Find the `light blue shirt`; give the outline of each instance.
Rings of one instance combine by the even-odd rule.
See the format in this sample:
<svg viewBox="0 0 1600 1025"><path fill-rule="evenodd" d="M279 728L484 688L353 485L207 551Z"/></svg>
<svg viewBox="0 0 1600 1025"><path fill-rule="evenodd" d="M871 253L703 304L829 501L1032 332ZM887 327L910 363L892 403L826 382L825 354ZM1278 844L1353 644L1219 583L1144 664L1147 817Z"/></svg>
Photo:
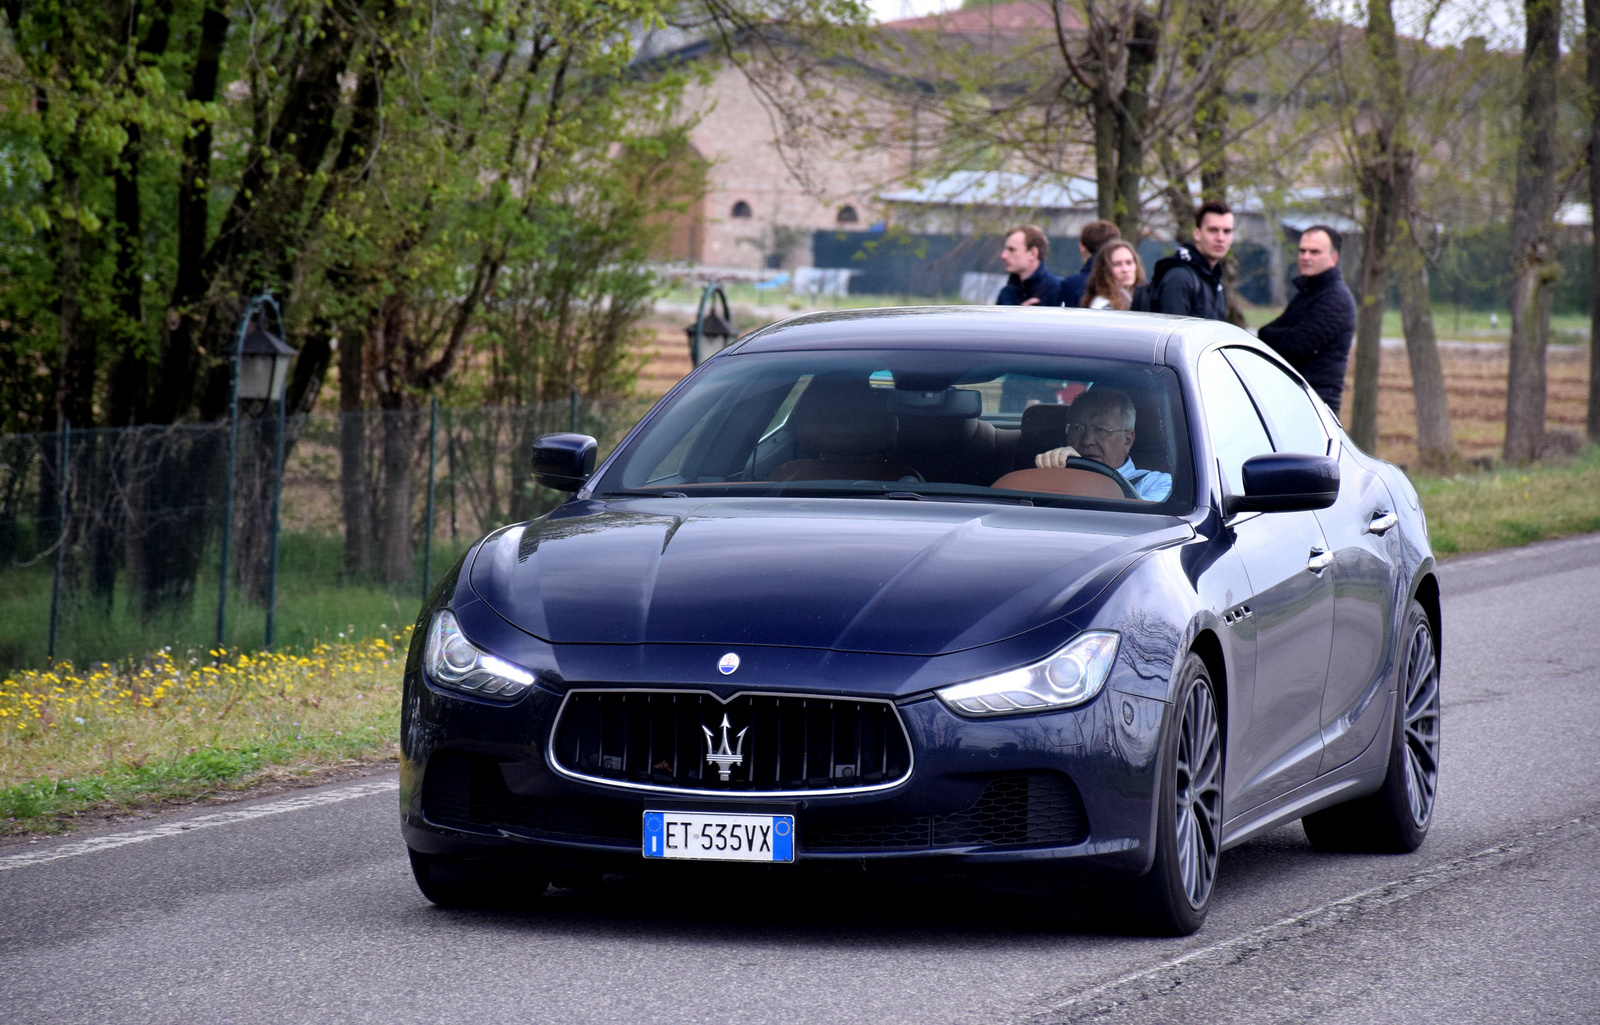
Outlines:
<svg viewBox="0 0 1600 1025"><path fill-rule="evenodd" d="M1160 502L1169 499L1172 489L1172 479L1170 474L1149 470L1136 469L1130 457L1117 471L1135 488L1141 499L1153 502Z"/></svg>

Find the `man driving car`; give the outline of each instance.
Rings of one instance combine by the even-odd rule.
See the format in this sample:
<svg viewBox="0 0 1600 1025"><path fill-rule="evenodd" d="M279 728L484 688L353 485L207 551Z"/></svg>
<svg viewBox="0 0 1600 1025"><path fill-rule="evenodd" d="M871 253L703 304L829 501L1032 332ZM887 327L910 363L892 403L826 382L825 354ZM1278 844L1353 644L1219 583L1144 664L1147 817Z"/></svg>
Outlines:
<svg viewBox="0 0 1600 1025"><path fill-rule="evenodd" d="M1137 468L1129 456L1135 437L1136 412L1131 397L1124 391L1106 388L1093 388L1077 398L1070 408L1070 421L1066 426L1067 445L1042 452L1034 459L1037 467L1066 467L1068 458L1076 457L1096 461L1115 470L1132 485L1141 499L1154 502L1165 501L1171 495L1172 479L1170 474Z"/></svg>

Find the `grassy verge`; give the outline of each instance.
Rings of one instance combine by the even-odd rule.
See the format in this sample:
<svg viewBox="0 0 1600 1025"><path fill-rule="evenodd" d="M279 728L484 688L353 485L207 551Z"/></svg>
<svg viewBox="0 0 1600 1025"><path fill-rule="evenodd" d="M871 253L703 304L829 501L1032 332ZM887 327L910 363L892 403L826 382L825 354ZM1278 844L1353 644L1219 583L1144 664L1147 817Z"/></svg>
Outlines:
<svg viewBox="0 0 1600 1025"><path fill-rule="evenodd" d="M395 756L401 676L409 630L374 639L317 645L305 653L231 654L215 662L175 658L163 650L136 665L78 670L64 663L53 670L15 673L0 681L0 832L51 831L69 827L83 812L126 809L252 785L261 778L315 772L318 768Z"/></svg>
<svg viewBox="0 0 1600 1025"><path fill-rule="evenodd" d="M1439 556L1509 547L1580 533L1600 531L1600 447L1589 446L1570 464L1486 471L1443 478L1416 478L1415 482L1427 516L1433 549Z"/></svg>

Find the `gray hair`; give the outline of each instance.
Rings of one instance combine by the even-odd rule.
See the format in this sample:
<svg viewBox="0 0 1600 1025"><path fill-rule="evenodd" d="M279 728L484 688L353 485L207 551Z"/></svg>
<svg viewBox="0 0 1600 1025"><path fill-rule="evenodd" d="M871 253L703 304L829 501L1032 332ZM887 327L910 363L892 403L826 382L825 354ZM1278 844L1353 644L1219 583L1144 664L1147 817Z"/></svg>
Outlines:
<svg viewBox="0 0 1600 1025"><path fill-rule="evenodd" d="M1110 388L1092 388L1079 396L1071 406L1074 417L1084 417L1102 409L1120 410L1125 430L1133 430L1136 422L1136 412L1134 404L1129 394L1122 390Z"/></svg>

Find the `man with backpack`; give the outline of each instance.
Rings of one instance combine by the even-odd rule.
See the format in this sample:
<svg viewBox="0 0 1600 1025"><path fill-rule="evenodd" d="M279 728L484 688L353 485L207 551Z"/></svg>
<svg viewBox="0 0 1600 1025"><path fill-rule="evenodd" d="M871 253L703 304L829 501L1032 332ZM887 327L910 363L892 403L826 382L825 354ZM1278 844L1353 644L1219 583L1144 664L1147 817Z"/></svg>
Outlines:
<svg viewBox="0 0 1600 1025"><path fill-rule="evenodd" d="M1179 245L1174 255L1158 261L1153 269L1151 281L1141 296L1136 297L1135 308L1151 312L1227 321L1228 303L1221 272L1221 264L1231 248L1234 235L1234 216L1227 204L1216 200L1204 202L1195 213L1194 245Z"/></svg>

